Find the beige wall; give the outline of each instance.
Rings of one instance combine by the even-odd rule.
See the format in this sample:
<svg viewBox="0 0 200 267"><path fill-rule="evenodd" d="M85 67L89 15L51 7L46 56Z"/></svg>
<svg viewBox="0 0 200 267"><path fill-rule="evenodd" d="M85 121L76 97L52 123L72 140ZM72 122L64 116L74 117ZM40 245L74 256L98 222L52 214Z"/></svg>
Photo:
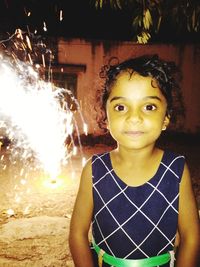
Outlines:
<svg viewBox="0 0 200 267"><path fill-rule="evenodd" d="M60 39L58 45L58 62L64 64L82 64L86 65L86 72L78 74L78 79L77 98L81 106L82 113L89 128L89 133L97 135L100 131L96 121L96 114L95 107L97 106L96 99L96 91L101 88L102 79L99 78L99 72L102 65L106 64L111 57L117 57L121 61L130 57L145 54L158 53L163 59L175 61L181 69L183 77L181 85L183 97L186 109L186 116L183 128L181 131L188 132L200 132L200 69L200 45L195 44L181 45L160 44L140 45L131 42L93 41L89 41L76 39L68 40Z"/></svg>

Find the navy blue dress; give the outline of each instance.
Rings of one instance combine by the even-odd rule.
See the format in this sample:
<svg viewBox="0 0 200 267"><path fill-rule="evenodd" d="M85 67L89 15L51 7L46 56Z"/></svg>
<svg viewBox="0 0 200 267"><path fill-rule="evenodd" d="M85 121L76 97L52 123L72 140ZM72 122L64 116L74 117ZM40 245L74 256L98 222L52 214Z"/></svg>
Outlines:
<svg viewBox="0 0 200 267"><path fill-rule="evenodd" d="M116 257L130 259L142 259L163 254L174 249L174 243L176 235L178 219L179 189L180 184L185 162L185 158L170 151L165 151L156 173L150 180L141 186L133 187L126 184L118 177L113 169L110 157L110 153L97 154L92 157L92 169L94 209L92 225L92 232L96 244L109 254ZM161 266L166 267L170 264L166 264ZM104 266L110 266L105 263Z"/></svg>

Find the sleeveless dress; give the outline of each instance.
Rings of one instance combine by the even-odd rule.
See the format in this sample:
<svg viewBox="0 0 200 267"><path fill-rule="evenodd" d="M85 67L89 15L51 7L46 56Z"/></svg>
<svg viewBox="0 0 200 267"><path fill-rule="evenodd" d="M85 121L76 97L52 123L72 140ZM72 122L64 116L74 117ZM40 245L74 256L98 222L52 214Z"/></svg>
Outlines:
<svg viewBox="0 0 200 267"><path fill-rule="evenodd" d="M142 185L134 187L126 184L118 177L113 169L109 152L106 153L93 155L92 160L93 195L94 207L92 225L92 232L95 243L102 249L109 254L116 257L130 259L142 259L166 253L174 249L174 243L176 235L178 220L179 188L184 167L185 161L184 156L179 155L169 151L164 151L160 164L155 175L149 181ZM169 263L161 266L164 267L169 266ZM104 263L104 266L111 266Z"/></svg>

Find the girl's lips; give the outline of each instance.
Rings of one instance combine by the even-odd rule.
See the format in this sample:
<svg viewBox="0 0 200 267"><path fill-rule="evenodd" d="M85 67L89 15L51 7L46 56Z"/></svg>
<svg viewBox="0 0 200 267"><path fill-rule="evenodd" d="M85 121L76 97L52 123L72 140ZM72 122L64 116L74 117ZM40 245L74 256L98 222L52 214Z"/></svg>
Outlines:
<svg viewBox="0 0 200 267"><path fill-rule="evenodd" d="M142 131L124 131L125 134L131 136L135 136L135 137L143 135L145 133Z"/></svg>

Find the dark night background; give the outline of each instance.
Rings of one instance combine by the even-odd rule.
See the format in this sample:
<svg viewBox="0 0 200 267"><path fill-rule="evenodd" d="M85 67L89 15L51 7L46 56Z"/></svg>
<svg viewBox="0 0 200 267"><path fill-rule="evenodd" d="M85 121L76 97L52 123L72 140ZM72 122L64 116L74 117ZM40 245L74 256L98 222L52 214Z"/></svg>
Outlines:
<svg viewBox="0 0 200 267"><path fill-rule="evenodd" d="M132 10L129 8L121 10L112 10L109 5L100 10L96 10L94 6L89 1L83 0L28 0L0 0L0 33L1 39L7 34L13 34L16 28L19 28L25 31L29 31L33 33L36 29L38 34L45 36L73 38L84 38L112 40L125 40L129 41L133 40L134 35L131 16ZM159 34L152 36L151 42L158 43L176 43L183 42L188 43L193 42L199 42L199 33L188 33L186 30L179 32L172 26L168 20L161 28ZM63 20L59 21L60 11L61 9L63 12ZM43 27L43 22L45 21L47 28L47 32L44 32ZM32 16L26 16L30 10Z"/></svg>

